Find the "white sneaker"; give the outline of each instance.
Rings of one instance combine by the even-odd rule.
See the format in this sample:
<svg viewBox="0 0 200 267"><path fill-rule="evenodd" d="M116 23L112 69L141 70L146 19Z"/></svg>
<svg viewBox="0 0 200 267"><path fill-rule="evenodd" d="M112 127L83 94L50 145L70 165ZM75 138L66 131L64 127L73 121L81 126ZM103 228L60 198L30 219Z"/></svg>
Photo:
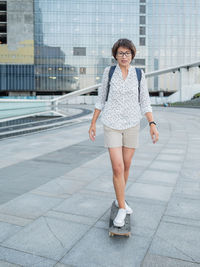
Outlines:
<svg viewBox="0 0 200 267"><path fill-rule="evenodd" d="M114 220L113 222L114 226L120 227L124 226L125 222L124 220L126 216L126 209L120 208L118 211L117 215Z"/></svg>
<svg viewBox="0 0 200 267"><path fill-rule="evenodd" d="M133 212L133 211L130 206L129 207L127 203L125 200L125 205L126 213L128 214L132 214ZM115 204L118 208L119 207L117 199L115 200Z"/></svg>

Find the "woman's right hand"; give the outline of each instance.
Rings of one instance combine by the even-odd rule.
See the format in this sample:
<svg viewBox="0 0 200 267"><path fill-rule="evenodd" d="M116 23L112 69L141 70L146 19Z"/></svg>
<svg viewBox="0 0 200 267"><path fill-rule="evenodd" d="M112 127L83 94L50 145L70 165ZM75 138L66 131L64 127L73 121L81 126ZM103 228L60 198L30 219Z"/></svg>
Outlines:
<svg viewBox="0 0 200 267"><path fill-rule="evenodd" d="M91 124L88 133L89 131L89 136L92 141L96 140L95 139L96 133L96 124Z"/></svg>

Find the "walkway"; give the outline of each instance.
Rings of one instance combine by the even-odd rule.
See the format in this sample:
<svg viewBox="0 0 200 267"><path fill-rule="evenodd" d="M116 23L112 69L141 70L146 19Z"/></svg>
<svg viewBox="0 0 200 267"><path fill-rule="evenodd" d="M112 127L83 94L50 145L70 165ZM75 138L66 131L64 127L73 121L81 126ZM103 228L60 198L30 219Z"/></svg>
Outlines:
<svg viewBox="0 0 200 267"><path fill-rule="evenodd" d="M189 267L200 267L200 168L199 164L200 154L200 109L162 108L153 108L155 119L158 123L160 139L157 144L152 144L146 120L142 121L140 140L140 146L136 152L133 160L126 190L126 198L135 212L131 216L132 228L132 234L130 238L108 237L108 223L111 203L115 197L112 181L112 173L108 151L103 145L103 129L99 119L97 125L97 136L94 144L88 137L89 121L84 120L78 124L0 141L1 152L0 165L0 266L28 266L43 267L48 266L64 267L68 266L91 267L141 267L170 267L174 266Z"/></svg>

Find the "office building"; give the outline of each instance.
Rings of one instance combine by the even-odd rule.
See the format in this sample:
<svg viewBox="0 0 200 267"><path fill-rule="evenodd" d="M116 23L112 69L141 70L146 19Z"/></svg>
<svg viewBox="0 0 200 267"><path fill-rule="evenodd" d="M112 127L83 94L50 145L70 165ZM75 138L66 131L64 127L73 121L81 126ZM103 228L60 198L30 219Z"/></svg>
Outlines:
<svg viewBox="0 0 200 267"><path fill-rule="evenodd" d="M200 59L200 37L199 33L200 23L199 19L200 9L200 2L196 0L187 1L183 0L174 1L170 0L92 0L85 1L79 0L9 0L5 1L0 0L0 78L0 95L24 94L31 95L61 94L90 86L100 82L103 70L107 66L114 63L111 53L111 46L120 38L127 38L132 40L137 49L137 54L132 63L136 66L142 68L145 72L149 72L193 61ZM151 93L163 90L167 94L178 89L178 74L170 73L148 79L148 86ZM199 72L194 74L194 82L200 82Z"/></svg>

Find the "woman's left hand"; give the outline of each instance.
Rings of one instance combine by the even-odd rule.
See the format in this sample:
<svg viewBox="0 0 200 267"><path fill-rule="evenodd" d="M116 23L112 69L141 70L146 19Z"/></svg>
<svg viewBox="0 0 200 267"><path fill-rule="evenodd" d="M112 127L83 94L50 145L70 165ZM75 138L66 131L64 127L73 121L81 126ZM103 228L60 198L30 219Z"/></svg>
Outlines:
<svg viewBox="0 0 200 267"><path fill-rule="evenodd" d="M153 143L156 143L158 141L159 137L159 133L155 125L153 123L150 127L150 133Z"/></svg>

